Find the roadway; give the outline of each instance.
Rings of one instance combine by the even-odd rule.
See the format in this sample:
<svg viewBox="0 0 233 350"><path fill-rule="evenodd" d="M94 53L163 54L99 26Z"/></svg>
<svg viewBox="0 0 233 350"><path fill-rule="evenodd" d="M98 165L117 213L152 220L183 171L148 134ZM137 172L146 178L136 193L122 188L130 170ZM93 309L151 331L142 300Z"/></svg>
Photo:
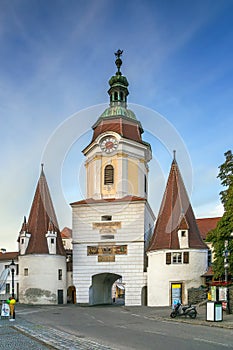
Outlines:
<svg viewBox="0 0 233 350"><path fill-rule="evenodd" d="M98 349L104 348L122 350L143 350L158 349L169 350L173 348L181 350L187 349L191 350L199 347L203 350L219 350L228 348L233 350L233 329L226 329L218 327L212 327L189 323L182 323L172 320L162 318L156 316L156 308L138 307L110 306L102 306L82 307L74 305L50 306L28 306L18 305L16 312L16 321L15 325L19 325L25 321L37 325L37 331L38 337L40 330L39 325L47 329L48 337L52 331L58 334L66 334L66 339L74 342L75 338L82 340L83 344L88 341L92 341L99 345ZM72 349L80 349L83 347L72 347ZM53 341L54 349L56 345ZM87 347L89 350L93 347Z"/></svg>

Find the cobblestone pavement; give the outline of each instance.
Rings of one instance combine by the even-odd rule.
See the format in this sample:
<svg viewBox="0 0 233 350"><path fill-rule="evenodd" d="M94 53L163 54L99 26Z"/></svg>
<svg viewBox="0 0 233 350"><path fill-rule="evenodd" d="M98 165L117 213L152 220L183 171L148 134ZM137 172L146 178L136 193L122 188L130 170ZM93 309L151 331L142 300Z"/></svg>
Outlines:
<svg viewBox="0 0 233 350"><path fill-rule="evenodd" d="M14 323L7 320L0 320L0 349L5 350L27 350L25 349L36 350L54 349L61 350L65 349L72 350L78 349L81 350L115 350L87 339L83 339L77 336L72 335L47 326L39 325L27 322L21 320L19 325L16 320Z"/></svg>
<svg viewBox="0 0 233 350"><path fill-rule="evenodd" d="M13 327L11 323L7 320L3 320L5 321L0 321L0 349L3 350L23 350L27 349L34 350L47 350L50 348L49 347L39 341L32 338L22 333Z"/></svg>

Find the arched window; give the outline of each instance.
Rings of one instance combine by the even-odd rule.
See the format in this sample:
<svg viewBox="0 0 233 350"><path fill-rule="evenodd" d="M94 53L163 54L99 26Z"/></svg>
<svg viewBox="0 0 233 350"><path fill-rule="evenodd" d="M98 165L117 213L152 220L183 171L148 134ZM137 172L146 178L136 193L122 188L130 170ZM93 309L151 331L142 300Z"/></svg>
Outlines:
<svg viewBox="0 0 233 350"><path fill-rule="evenodd" d="M112 165L107 165L104 170L104 185L110 185L114 183L114 169Z"/></svg>
<svg viewBox="0 0 233 350"><path fill-rule="evenodd" d="M114 92L114 100L117 101L118 101L118 92Z"/></svg>
<svg viewBox="0 0 233 350"><path fill-rule="evenodd" d="M122 90L120 93L120 100L123 101L124 97Z"/></svg>
<svg viewBox="0 0 233 350"><path fill-rule="evenodd" d="M145 174L144 179L144 191L146 195L147 193L147 178Z"/></svg>

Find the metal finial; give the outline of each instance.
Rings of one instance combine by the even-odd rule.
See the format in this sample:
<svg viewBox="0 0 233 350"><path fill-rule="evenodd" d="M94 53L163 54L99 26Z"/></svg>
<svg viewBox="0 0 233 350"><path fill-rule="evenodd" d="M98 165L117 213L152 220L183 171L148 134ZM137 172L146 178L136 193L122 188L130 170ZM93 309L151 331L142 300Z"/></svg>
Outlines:
<svg viewBox="0 0 233 350"><path fill-rule="evenodd" d="M123 52L123 50L118 49L117 53L116 51L115 53L116 59L115 63L118 69L117 74L117 75L121 75L120 68L122 64L122 62L121 58L120 58Z"/></svg>
<svg viewBox="0 0 233 350"><path fill-rule="evenodd" d="M173 150L173 160L176 161L176 150Z"/></svg>

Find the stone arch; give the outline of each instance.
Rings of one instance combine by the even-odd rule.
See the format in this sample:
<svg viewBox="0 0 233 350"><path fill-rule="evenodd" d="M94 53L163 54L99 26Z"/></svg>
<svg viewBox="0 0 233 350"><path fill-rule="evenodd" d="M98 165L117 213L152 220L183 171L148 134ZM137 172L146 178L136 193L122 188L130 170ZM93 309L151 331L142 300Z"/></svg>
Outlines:
<svg viewBox="0 0 233 350"><path fill-rule="evenodd" d="M120 275L113 273L101 273L92 276L92 284L89 289L89 305L108 304L112 304L112 287L113 283L121 277Z"/></svg>

